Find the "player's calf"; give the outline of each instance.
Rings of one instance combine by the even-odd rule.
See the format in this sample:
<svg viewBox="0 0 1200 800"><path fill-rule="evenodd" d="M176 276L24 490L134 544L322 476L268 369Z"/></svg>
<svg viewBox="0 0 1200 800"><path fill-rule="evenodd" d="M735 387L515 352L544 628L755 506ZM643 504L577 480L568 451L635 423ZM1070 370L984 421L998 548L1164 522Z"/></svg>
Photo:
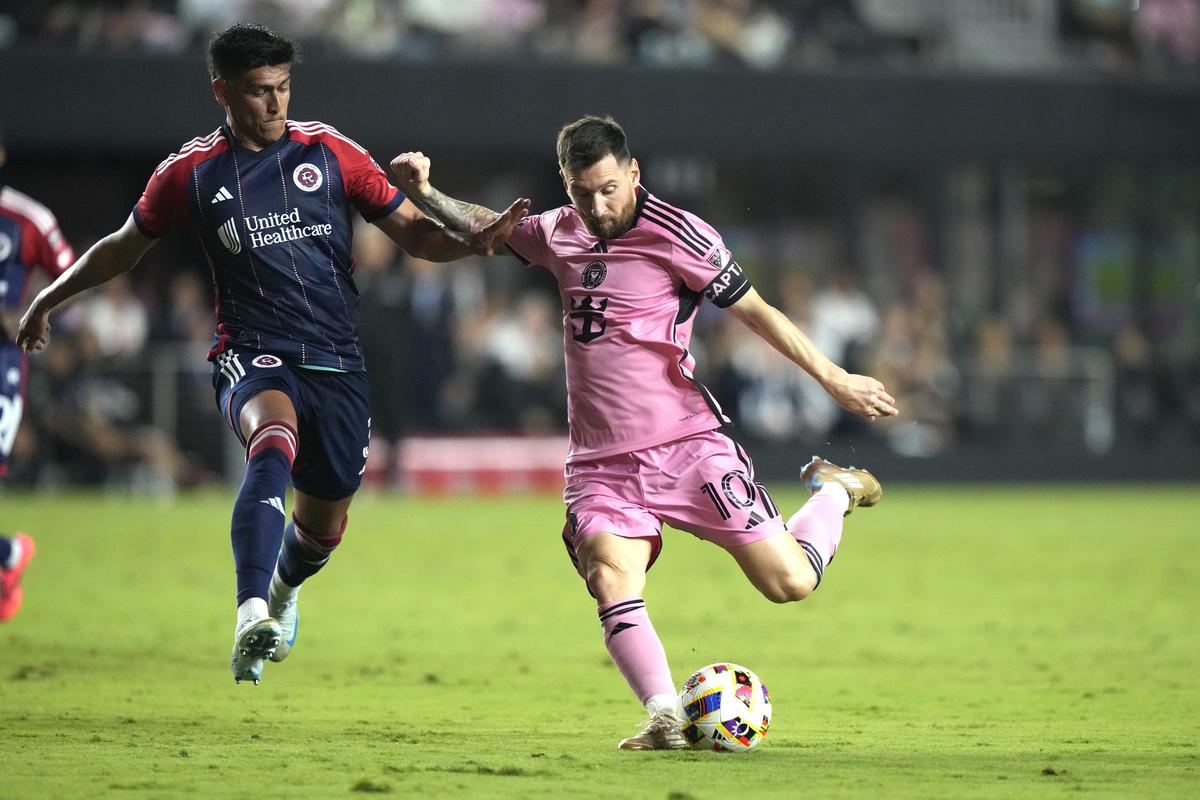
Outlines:
<svg viewBox="0 0 1200 800"><path fill-rule="evenodd" d="M240 607L253 597L265 600L283 535L287 516L284 500L298 446L296 430L287 422L273 420L261 424L247 440L247 463L245 475L234 505L231 534L237 578L237 601Z"/></svg>
<svg viewBox="0 0 1200 800"><path fill-rule="evenodd" d="M288 586L297 588L307 579L316 573L327 563L344 536L349 518L344 516L335 530L323 531L303 524L294 516L284 532L282 548L278 556L277 572L282 582Z"/></svg>
<svg viewBox="0 0 1200 800"><path fill-rule="evenodd" d="M816 588L818 583L814 573L810 570L806 573L800 574L791 572L772 577L763 585L758 587L762 594L773 603L782 604L801 601L810 595Z"/></svg>

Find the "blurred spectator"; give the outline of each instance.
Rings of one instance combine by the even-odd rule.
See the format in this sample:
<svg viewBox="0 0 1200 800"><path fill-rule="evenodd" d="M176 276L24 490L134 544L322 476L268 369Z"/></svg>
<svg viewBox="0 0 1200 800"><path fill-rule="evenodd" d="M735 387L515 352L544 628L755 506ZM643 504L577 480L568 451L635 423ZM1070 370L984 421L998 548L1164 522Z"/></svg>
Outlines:
<svg viewBox="0 0 1200 800"><path fill-rule="evenodd" d="M1150 72L1200 68L1197 0L1144 0L1139 4L1109 0L1024 0L1020 3L862 0L578 0L457 0L118 0L89 2L44 0L23 4L6 26L0 23L0 47L13 38L56 42L91 49L177 52L201 44L215 31L246 18L274 27L314 48L341 49L358 57L399 57L414 59L539 56L588 63L622 63L631 60L653 65L696 66L725 62L766 69L854 64L870 61L899 66L952 64L1014 70L1048 70L1071 62L1127 72L1137 68L1140 56Z"/></svg>
<svg viewBox="0 0 1200 800"><path fill-rule="evenodd" d="M1003 442L1016 421L1012 412L1016 405L1016 357L1013 332L1008 320L994 315L984 320L976 330L973 356L969 364L963 410L968 430L976 440L997 443Z"/></svg>
<svg viewBox="0 0 1200 800"><path fill-rule="evenodd" d="M1124 430L1140 444L1146 444L1161 430L1159 409L1160 405L1155 379L1152 351L1148 341L1134 325L1127 325L1118 333L1113 342L1113 353L1116 363L1116 394L1117 411Z"/></svg>
<svg viewBox="0 0 1200 800"><path fill-rule="evenodd" d="M885 432L894 450L902 455L925 457L936 455L953 443L955 403L959 393L960 374L950 357L946 316L946 293L941 281L931 274L926 273L919 277L911 291L911 298L907 303L893 305L885 313L873 367L867 372L878 378L900 402L901 417L881 419L878 424Z"/></svg>
<svg viewBox="0 0 1200 800"><path fill-rule="evenodd" d="M100 354L105 357L130 358L137 356L143 351L149 334L149 319L145 305L133 292L129 275L125 274L112 279L79 304L77 315L78 324L94 338Z"/></svg>
<svg viewBox="0 0 1200 800"><path fill-rule="evenodd" d="M155 342L203 343L207 344L212 337L215 323L211 305L211 290L194 272L181 270L172 277L169 286L166 308L154 316L153 335Z"/></svg>
<svg viewBox="0 0 1200 800"><path fill-rule="evenodd" d="M44 479L51 483L67 482L94 486L122 484L135 489L157 493L171 493L180 485L192 485L204 479L203 473L195 471L162 431L138 422L141 411L137 395L113 377L98 369L99 342L86 330L77 336L56 333L55 346L46 350L30 383L28 412L37 429L39 440L50 456L44 464L53 474Z"/></svg>
<svg viewBox="0 0 1200 800"><path fill-rule="evenodd" d="M370 225L361 225L354 236L358 268L354 277L363 299L360 314L360 334L374 385L372 436L392 444L406 432L427 432L445 429L449 423L445 387L455 363L455 302L451 280L459 265L443 265L404 256L382 232Z"/></svg>
<svg viewBox="0 0 1200 800"><path fill-rule="evenodd" d="M1134 30L1140 47L1140 53L1152 69L1164 72L1195 70L1200 66L1200 0L1142 0L1139 14L1136 18Z"/></svg>
<svg viewBox="0 0 1200 800"><path fill-rule="evenodd" d="M493 309L488 326L477 328L475 345L483 358L483 371L478 387L479 410L490 425L500 429L517 429L527 432L545 432L561 429L566 419L563 389L560 315L553 300L540 293L528 293L518 299L515 308L507 311Z"/></svg>

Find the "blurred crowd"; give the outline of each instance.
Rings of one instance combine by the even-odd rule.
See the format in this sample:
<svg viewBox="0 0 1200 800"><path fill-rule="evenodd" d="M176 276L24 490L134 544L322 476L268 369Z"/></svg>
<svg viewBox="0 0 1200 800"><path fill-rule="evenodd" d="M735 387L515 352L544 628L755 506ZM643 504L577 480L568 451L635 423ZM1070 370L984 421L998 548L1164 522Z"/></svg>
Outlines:
<svg viewBox="0 0 1200 800"><path fill-rule="evenodd" d="M898 399L904 416L870 425L841 411L817 384L728 314L703 303L692 345L700 377L735 418L740 435L795 446L839 440L873 441L904 457L932 457L967 445L1003 452L1014 447L1098 455L1123 445L1171 441L1200 443L1200 363L1194 300L1200 250L1195 221L1200 204L1196 176L1153 202L1166 210L1157 231L1132 233L1121 205L1120 177L1057 187L1033 170L1023 176L1028 217L1006 228L971 196L988 193L986 172L968 164L948 178L956 212L942 222L941 244L914 194L876 185L860 201L857 256L848 254L839 222L821 215L760 219L697 207L714 221L762 294L794 320L832 358L851 370L878 376ZM170 241L150 254L151 264L90 294L55 318L55 341L30 374L28 416L18 446L16 479L32 482L113 482L153 488L192 485L219 478L239 455L213 406L210 372L204 358L212 338L211 287L193 243ZM565 428L561 308L550 276L508 258L468 259L443 266L404 256L379 230L360 221L355 237L362 339L373 381L372 450L382 453L408 435L486 433L560 434ZM507 178L480 188L481 198L508 193ZM657 173L656 190L675 200L670 183Z"/></svg>
<svg viewBox="0 0 1200 800"><path fill-rule="evenodd" d="M1194 164L961 164L932 170L893 164L851 174L842 166L752 164L728 165L647 153L646 180L656 193L713 221L764 296L790 315L836 362L882 378L903 407L902 419L867 425L841 412L820 388L728 315L703 305L693 344L704 380L750 438L815 445L845 435L873 440L904 456L929 457L965 445L1038 445L1100 455L1128 442L1200 441L1200 177ZM1200 0L460 0L109 0L0 2L0 48L41 47L174 53L199 49L212 31L241 19L257 19L298 37L307 51L402 59L537 59L676 67L844 70L858 65L1067 74L1081 70L1193 80L1200 74ZM214 408L206 354L213 329L210 280L193 242L175 236L149 255L150 265L93 292L56 318L54 346L36 361L12 470L17 483L113 483L157 490L218 480L240 457ZM497 432L562 433L565 413L559 303L550 277L500 259L439 265L404 257L372 226L362 225L356 236L363 344L374 381L373 450L413 433ZM498 207L514 195L546 190L545 169L514 165L514 173L479 186L477 197ZM66 216L60 221L79 253L102 230L84 231ZM743 197L761 201L748 213Z"/></svg>
<svg viewBox="0 0 1200 800"><path fill-rule="evenodd" d="M258 20L300 39L306 49L345 52L357 57L421 60L495 58L540 59L694 67L739 64L761 69L825 67L880 63L902 68L919 66L1016 70L1100 69L1131 74L1196 74L1200 69L1200 0L869 0L455 0L59 0L22 0L0 17L0 47L25 42L111 50L182 51L199 47L212 31L241 20Z"/></svg>

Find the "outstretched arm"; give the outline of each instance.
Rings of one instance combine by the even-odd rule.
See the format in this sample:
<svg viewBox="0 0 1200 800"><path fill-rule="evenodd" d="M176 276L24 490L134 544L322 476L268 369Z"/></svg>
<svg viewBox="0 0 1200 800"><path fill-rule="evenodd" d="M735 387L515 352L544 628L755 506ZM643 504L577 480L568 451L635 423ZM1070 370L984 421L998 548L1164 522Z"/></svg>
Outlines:
<svg viewBox="0 0 1200 800"><path fill-rule="evenodd" d="M38 294L21 319L15 342L27 353L44 349L48 342L50 330L49 317L51 311L73 296L103 283L132 268L157 240L146 237L139 231L131 213L122 227L97 242L67 270Z"/></svg>
<svg viewBox="0 0 1200 800"><path fill-rule="evenodd" d="M479 205L450 198L432 186L429 180L431 165L430 159L420 152L408 152L395 157L390 164L393 180L406 194L406 199L411 202L427 217L443 224L450 230L466 235L486 249L486 254L491 255L506 242L513 226L527 213L530 204L527 199L520 198L503 215ZM524 211L507 225L503 219L518 206Z"/></svg>
<svg viewBox="0 0 1200 800"><path fill-rule="evenodd" d="M898 414L894 399L887 392L882 383L872 377L848 373L825 356L814 343L781 312L765 301L752 287L746 294L729 308L738 319L777 350L813 376L841 407L853 413L872 419L881 416L893 416Z"/></svg>
<svg viewBox="0 0 1200 800"><path fill-rule="evenodd" d="M519 199L501 214L488 211L492 216L490 222L477 231L465 232L454 230L422 212L409 196L393 213L374 223L400 247L411 255L431 261L440 262L451 261L471 255L491 255L506 242L517 222L528 213L529 200Z"/></svg>

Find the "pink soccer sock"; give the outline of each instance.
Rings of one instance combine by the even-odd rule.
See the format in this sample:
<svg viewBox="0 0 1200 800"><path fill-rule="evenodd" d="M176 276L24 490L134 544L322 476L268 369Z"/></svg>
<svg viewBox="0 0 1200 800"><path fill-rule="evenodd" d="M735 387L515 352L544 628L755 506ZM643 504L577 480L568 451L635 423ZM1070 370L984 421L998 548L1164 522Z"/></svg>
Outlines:
<svg viewBox="0 0 1200 800"><path fill-rule="evenodd" d="M805 552L815 572L819 586L825 568L833 559L843 532L843 521L849 500L844 489L836 484L827 484L818 491L788 520L787 528Z"/></svg>
<svg viewBox="0 0 1200 800"><path fill-rule="evenodd" d="M629 598L601 604L597 610L604 630L605 643L611 657L630 687L643 705L653 696L665 694L674 695L675 691L663 646L649 619L642 598Z"/></svg>

